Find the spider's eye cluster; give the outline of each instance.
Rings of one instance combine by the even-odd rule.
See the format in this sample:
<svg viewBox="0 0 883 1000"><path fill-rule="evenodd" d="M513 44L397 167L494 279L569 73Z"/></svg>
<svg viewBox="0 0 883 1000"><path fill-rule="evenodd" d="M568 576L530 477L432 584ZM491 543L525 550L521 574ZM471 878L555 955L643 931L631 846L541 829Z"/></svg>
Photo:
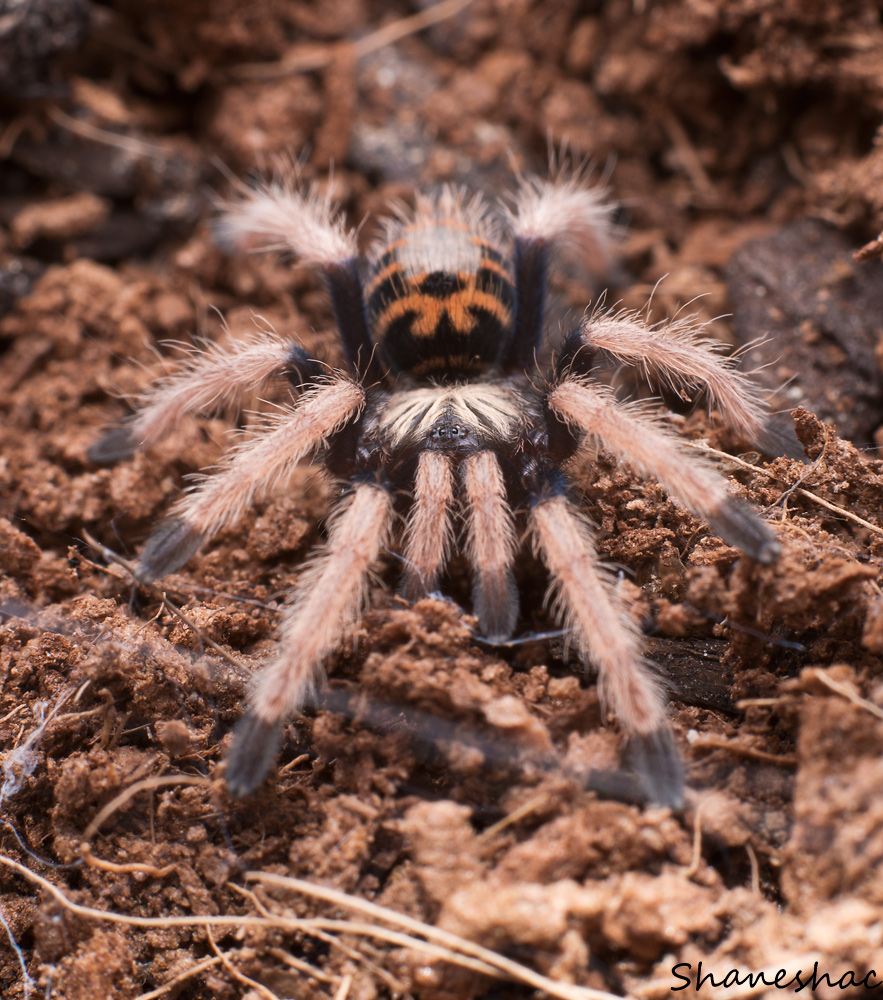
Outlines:
<svg viewBox="0 0 883 1000"><path fill-rule="evenodd" d="M419 219L398 231L373 260L365 292L369 324L386 361L395 371L420 377L434 377L449 380L482 373L494 367L511 336L514 313L514 293L512 271L506 255L497 241L471 228L461 220Z"/></svg>

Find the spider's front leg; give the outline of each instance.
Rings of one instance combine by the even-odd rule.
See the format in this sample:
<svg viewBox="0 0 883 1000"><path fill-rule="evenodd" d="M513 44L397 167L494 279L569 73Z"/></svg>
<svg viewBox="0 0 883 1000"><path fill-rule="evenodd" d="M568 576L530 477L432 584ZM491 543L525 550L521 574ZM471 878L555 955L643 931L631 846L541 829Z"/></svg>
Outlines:
<svg viewBox="0 0 883 1000"><path fill-rule="evenodd" d="M185 564L205 541L224 527L237 521L257 496L283 481L297 463L326 441L328 437L354 419L364 405L365 391L357 382L341 375L317 385L302 395L285 415L256 437L249 437L223 460L218 472L206 476L173 507L171 516L148 539L134 573L140 582L152 582Z"/></svg>
<svg viewBox="0 0 883 1000"><path fill-rule="evenodd" d="M231 408L239 410L246 395L276 375L285 375L295 388L312 383L326 373L325 368L302 349L272 334L265 333L227 349L214 346L196 355L182 370L161 381L142 398L137 413L122 426L110 430L88 450L88 459L99 464L110 464L124 459L163 440L189 415L212 415Z"/></svg>
<svg viewBox="0 0 883 1000"><path fill-rule="evenodd" d="M723 346L719 341L702 335L703 324L689 317L649 325L634 311L597 309L586 317L580 327L570 335L558 364L558 373L588 374L598 349L620 362L640 368L649 383L667 383L682 391L706 392L710 406L718 411L727 425L767 454L803 459L803 451L791 428L779 425L771 418L755 384L721 353Z"/></svg>

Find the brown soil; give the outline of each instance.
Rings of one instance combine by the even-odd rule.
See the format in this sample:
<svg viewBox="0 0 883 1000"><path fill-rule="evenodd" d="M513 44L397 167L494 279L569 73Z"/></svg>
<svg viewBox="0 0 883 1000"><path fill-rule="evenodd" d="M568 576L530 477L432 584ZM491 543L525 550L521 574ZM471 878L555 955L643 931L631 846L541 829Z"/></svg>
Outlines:
<svg viewBox="0 0 883 1000"><path fill-rule="evenodd" d="M489 976L375 931L388 922L265 880L286 875L345 892L488 947L553 981L647 998L670 996L677 962L715 971L813 968L858 979L880 959L883 895L883 597L877 584L883 558L883 477L873 444L883 444L881 262L850 257L880 230L883 191L883 28L873 0L672 0L598 3L479 0L428 29L376 48L363 41L425 6L369 0L149 1L30 3L23 23L0 26L0 100L5 111L0 182L0 613L0 746L3 776L0 848L0 995L102 1000L142 997L522 997L538 985ZM470 618L453 603L427 599L411 608L392 596L393 562L372 592L372 607L334 660L326 705L291 724L278 768L253 800L232 802L216 775L251 672L271 650L280 602L321 531L334 487L310 470L163 584L189 625L85 543L86 534L130 557L191 473L215 461L227 423L195 422L149 453L104 470L86 461L86 448L180 352L166 342L234 338L266 322L334 363L338 356L328 305L314 276L273 259L226 259L212 244L208 190L227 185L218 163L240 176L281 154L309 152L305 174L331 186L353 220L441 179L504 193L515 167L544 171L548 144L569 146L606 168L627 229L608 299L643 308L654 287L654 318L689 302L729 344L771 338L745 361L780 391L773 405L796 413L809 464L742 453L742 464L724 463L737 491L768 512L785 545L778 566L756 567L663 497L601 456L585 469L585 486L605 556L624 568L623 588L647 627L649 653L670 678L673 723L689 767L690 803L683 817L599 794L591 775L616 770L620 735L601 713L595 688L553 642L494 652L473 641ZM525 556L522 630L547 628L540 570ZM684 434L736 454L746 446L696 414L683 416ZM580 311L594 292L568 273L555 286L561 301ZM468 588L453 574L451 593L467 603ZM339 922L296 927L290 922L315 916Z"/></svg>

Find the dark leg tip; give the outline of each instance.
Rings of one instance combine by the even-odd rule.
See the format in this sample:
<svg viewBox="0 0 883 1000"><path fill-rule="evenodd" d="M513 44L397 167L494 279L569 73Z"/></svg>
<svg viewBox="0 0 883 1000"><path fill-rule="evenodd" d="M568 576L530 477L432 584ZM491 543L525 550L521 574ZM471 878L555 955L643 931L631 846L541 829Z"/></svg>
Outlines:
<svg viewBox="0 0 883 1000"><path fill-rule="evenodd" d="M649 801L678 810L682 809L684 802L685 778L683 762L678 747L668 726L647 735L632 734L628 743L628 761L637 774Z"/></svg>
<svg viewBox="0 0 883 1000"><path fill-rule="evenodd" d="M746 504L734 498L730 498L715 515L708 517L708 524L724 541L740 549L752 558L764 564L771 564L777 560L781 551L780 545L770 527Z"/></svg>
<svg viewBox="0 0 883 1000"><path fill-rule="evenodd" d="M253 793L265 779L279 751L282 740L282 724L262 720L249 710L239 721L234 730L232 742L226 758L225 782L229 793L233 798L242 799Z"/></svg>
<svg viewBox="0 0 883 1000"><path fill-rule="evenodd" d="M192 557L202 544L203 536L184 520L180 518L173 518L161 525L148 540L145 546L134 572L136 580L140 583L149 584L181 567Z"/></svg>
<svg viewBox="0 0 883 1000"><path fill-rule="evenodd" d="M479 622L479 632L489 643L498 644L506 642L512 637L518 620L519 608L518 591L513 577L510 572L502 586L491 589L483 587L480 577L474 580L473 601Z"/></svg>
<svg viewBox="0 0 883 1000"><path fill-rule="evenodd" d="M108 431L95 443L87 449L87 459L94 464L103 465L109 465L131 457L138 449L139 443L132 434L131 429L127 426L121 426Z"/></svg>
<svg viewBox="0 0 883 1000"><path fill-rule="evenodd" d="M783 416L770 417L764 430L756 437L755 444L765 454L772 457L782 456L799 461L806 462L803 447L796 435L792 422Z"/></svg>

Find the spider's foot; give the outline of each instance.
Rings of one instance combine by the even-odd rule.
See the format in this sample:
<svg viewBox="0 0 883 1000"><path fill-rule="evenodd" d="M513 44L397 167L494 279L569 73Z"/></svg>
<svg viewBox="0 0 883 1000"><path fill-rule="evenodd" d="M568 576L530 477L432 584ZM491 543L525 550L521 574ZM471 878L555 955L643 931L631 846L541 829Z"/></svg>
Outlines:
<svg viewBox="0 0 883 1000"><path fill-rule="evenodd" d="M269 722L248 711L239 721L234 730L231 746L226 758L225 782L229 793L232 797L241 799L253 793L265 779L276 757L282 743L282 725L277 722Z"/></svg>
<svg viewBox="0 0 883 1000"><path fill-rule="evenodd" d="M138 450L139 444L138 440L133 436L131 428L127 426L120 426L106 431L101 438L87 449L87 459L94 464L103 465L110 465L131 457Z"/></svg>
<svg viewBox="0 0 883 1000"><path fill-rule="evenodd" d="M769 418L763 431L755 437L754 442L763 453L772 457L782 456L806 463L807 461L802 445L798 439L792 422L776 415Z"/></svg>
<svg viewBox="0 0 883 1000"><path fill-rule="evenodd" d="M707 517L708 524L724 541L740 549L752 558L761 563L770 564L777 560L781 551L781 546L774 533L764 521L759 518L747 504L731 497L714 514Z"/></svg>
<svg viewBox="0 0 883 1000"><path fill-rule="evenodd" d="M134 572L136 580L143 584L151 583L176 570L185 564L201 546L204 536L181 518L173 518L161 525L148 540L145 546Z"/></svg>
<svg viewBox="0 0 883 1000"><path fill-rule="evenodd" d="M678 810L682 809L684 802L685 778L683 763L680 752L669 728L666 726L646 735L634 734L629 738L628 747L629 762L637 774L649 801Z"/></svg>

